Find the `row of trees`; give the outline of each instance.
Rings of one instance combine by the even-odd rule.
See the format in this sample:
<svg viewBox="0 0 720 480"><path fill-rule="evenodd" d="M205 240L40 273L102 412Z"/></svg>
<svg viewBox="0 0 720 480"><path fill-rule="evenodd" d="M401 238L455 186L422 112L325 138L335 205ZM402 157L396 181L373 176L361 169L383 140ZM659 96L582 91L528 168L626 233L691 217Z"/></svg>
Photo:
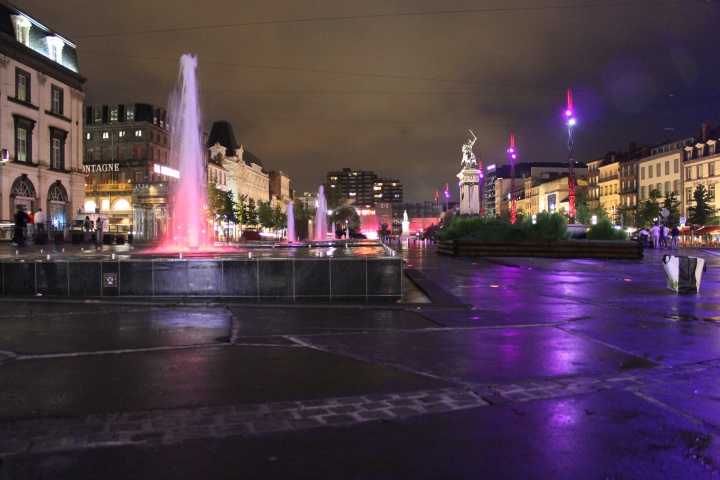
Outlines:
<svg viewBox="0 0 720 480"><path fill-rule="evenodd" d="M224 191L211 183L208 186L208 198L209 202L208 219L216 224L221 223L230 223L254 228L261 227L277 231L287 228L287 214L281 210L279 205L272 207L270 202L257 201L241 193L236 202L233 191ZM352 230L360 230L360 219L354 208L348 205L345 197L340 187L325 184L325 193L328 209L331 213L328 219L328 224L347 225ZM293 214L296 221L307 221L311 219L311 215L307 210L302 202L293 202Z"/></svg>
<svg viewBox="0 0 720 480"><path fill-rule="evenodd" d="M650 191L649 198L641 202L636 210L630 207L619 206L617 213L618 220L624 227L633 226L640 228L648 228L657 220L662 219L661 213L663 209L667 209L669 213L666 222L669 226L679 225L682 214L680 210L681 203L678 199L676 193L672 192L663 198L659 190L655 189ZM712 206L713 199L710 193L703 185L699 185L693 193L694 205L688 208L688 216L686 224L695 227L719 223L718 210ZM589 200L586 192L579 192L576 198L576 210L575 223L590 224L594 215L598 221L610 218L610 214L603 204L592 210L589 206ZM510 222L509 212L504 212L504 217L500 219ZM523 213L518 211L518 221L522 221Z"/></svg>

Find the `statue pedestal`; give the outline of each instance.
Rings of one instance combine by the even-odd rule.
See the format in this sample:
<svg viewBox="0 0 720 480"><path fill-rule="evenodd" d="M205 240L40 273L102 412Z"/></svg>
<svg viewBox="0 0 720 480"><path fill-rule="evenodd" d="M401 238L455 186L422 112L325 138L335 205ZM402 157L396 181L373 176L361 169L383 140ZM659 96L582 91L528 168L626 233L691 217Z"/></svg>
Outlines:
<svg viewBox="0 0 720 480"><path fill-rule="evenodd" d="M481 174L479 170L465 168L457 176L460 180L460 214L476 215L480 215L480 203L482 196L480 178L481 180Z"/></svg>
<svg viewBox="0 0 720 480"><path fill-rule="evenodd" d="M402 234L405 235L409 234L410 232L410 222L408 221L403 221L402 224Z"/></svg>

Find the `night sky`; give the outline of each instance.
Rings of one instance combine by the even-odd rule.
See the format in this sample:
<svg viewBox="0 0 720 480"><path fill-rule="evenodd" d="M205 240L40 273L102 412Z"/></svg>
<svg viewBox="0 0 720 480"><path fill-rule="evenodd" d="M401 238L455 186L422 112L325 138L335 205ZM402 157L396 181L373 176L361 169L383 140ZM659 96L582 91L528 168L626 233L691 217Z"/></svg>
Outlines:
<svg viewBox="0 0 720 480"><path fill-rule="evenodd" d="M462 145L470 137L469 128L479 137L473 151L485 164L505 164L510 132L514 132L520 161L567 162L567 133L562 116L568 87L573 89L573 103L578 121L574 131L575 159L584 163L615 150L626 150L628 143L654 144L698 135L703 121L720 127L720 2L627 0L443 0L247 0L123 0L10 0L14 5L77 45L87 104L147 102L165 107L177 79L179 57L185 53L197 54L204 124L208 132L213 121L224 120L231 122L238 142L261 159L266 169L286 171L296 192L316 191L328 171L350 167L403 181L406 202L430 201L449 182L453 201L458 199L457 183Z"/></svg>

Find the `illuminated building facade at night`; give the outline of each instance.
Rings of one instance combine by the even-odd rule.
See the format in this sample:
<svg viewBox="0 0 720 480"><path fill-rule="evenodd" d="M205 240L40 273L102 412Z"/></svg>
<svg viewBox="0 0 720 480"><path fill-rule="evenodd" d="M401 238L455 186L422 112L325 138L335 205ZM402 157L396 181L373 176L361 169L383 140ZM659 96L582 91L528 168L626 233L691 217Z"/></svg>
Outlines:
<svg viewBox="0 0 720 480"><path fill-rule="evenodd" d="M76 47L73 43L6 2L0 0L0 83L4 92L0 103L0 148L2 163L0 167L0 219L7 220L12 219L18 205L24 206L30 213L41 207L46 214L49 233L61 233L70 221L75 210L84 204L84 181L81 152L82 144L82 108L84 97L82 89L86 79L79 74Z"/></svg>
<svg viewBox="0 0 720 480"><path fill-rule="evenodd" d="M85 106L83 145L84 149L85 201L83 212L93 212L97 209L108 217L112 231L133 233L136 240L152 241L164 238L167 229L170 183L177 172L169 168L171 127L167 122L167 113L164 108L144 103Z"/></svg>

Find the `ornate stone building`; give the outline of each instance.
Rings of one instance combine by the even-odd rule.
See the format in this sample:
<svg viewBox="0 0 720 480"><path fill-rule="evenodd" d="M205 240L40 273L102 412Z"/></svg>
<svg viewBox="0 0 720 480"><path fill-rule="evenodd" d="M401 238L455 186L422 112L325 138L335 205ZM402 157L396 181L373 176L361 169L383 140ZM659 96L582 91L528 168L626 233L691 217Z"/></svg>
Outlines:
<svg viewBox="0 0 720 480"><path fill-rule="evenodd" d="M0 1L0 159L0 219L9 220L13 218L17 205L22 205L34 213L39 207L45 211L50 232L60 232L71 221L74 212L84 204L84 179L82 163L82 108L84 96L82 87L86 80L79 72L75 44L4 1Z"/></svg>

